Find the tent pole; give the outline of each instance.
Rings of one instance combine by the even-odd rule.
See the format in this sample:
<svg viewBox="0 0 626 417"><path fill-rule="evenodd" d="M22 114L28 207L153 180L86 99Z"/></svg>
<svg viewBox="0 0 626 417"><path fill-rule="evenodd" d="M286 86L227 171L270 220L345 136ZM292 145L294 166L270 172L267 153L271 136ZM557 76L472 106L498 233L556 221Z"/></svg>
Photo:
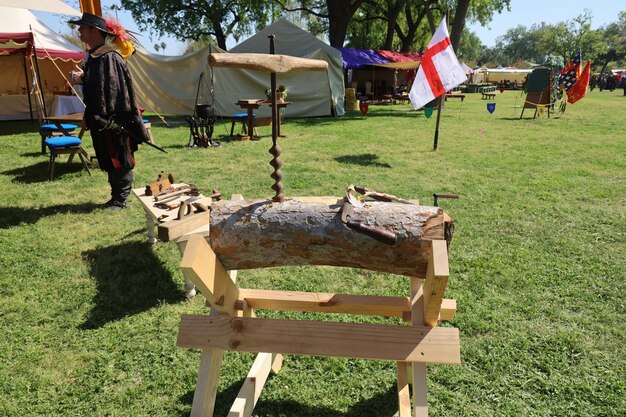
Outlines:
<svg viewBox="0 0 626 417"><path fill-rule="evenodd" d="M439 101L437 111L438 109L437 117L435 133L434 138L433 151L437 151L438 141L439 132L440 118L442 109L442 105L445 98L445 92L442 96L441 94Z"/></svg>
<svg viewBox="0 0 626 417"><path fill-rule="evenodd" d="M34 120L33 115L32 103L29 86L29 82L27 66L26 57L27 56L23 55L23 59L24 73L25 77L26 89L28 93L28 97L30 116L30 120L32 121Z"/></svg>
<svg viewBox="0 0 626 417"><path fill-rule="evenodd" d="M36 70L36 74L38 81L38 88L42 102L43 116L44 119L47 118L48 113L47 112L45 101L45 97L44 93L42 89L42 84L40 70L37 58L36 48L34 42L34 37L33 40L33 53L35 66ZM29 27L32 33L32 26L31 28L29 24Z"/></svg>

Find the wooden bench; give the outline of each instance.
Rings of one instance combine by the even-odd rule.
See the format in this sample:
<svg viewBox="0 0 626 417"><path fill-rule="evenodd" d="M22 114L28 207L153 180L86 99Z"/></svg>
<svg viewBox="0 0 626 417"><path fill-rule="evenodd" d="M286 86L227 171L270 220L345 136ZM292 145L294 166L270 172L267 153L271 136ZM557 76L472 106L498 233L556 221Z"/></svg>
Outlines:
<svg viewBox="0 0 626 417"><path fill-rule="evenodd" d="M465 97L465 94L459 93L447 93L445 97L447 101L448 98L460 98L462 102L463 101Z"/></svg>
<svg viewBox="0 0 626 417"><path fill-rule="evenodd" d="M408 93L402 93L398 94L395 94L393 97L394 102L407 103L409 102L409 97Z"/></svg>
<svg viewBox="0 0 626 417"><path fill-rule="evenodd" d="M480 91L482 95L481 99L494 99L496 95L496 88L495 86L491 86L489 87L481 87Z"/></svg>

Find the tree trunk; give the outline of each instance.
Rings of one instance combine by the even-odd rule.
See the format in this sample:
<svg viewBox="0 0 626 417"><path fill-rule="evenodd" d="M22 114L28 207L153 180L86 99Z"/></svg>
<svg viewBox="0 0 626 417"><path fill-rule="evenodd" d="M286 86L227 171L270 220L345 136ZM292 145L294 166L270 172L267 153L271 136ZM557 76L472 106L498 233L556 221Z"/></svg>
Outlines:
<svg viewBox="0 0 626 417"><path fill-rule="evenodd" d="M411 276L425 276L430 250L430 241L451 238L451 227L449 217L439 208L387 202L368 202L360 207L354 206L354 214L348 219L360 221L369 226L378 227L395 233L398 239L392 246L347 227L341 220L341 204L330 204L322 202L304 202L291 199L279 204L266 200L216 203L212 205L210 216L210 245L226 269L247 269L295 265L327 265L359 268Z"/></svg>
<svg viewBox="0 0 626 417"><path fill-rule="evenodd" d="M455 52L457 54L467 14L469 8L470 0L459 0L456 8L454 22L452 28L451 35L450 33L451 44Z"/></svg>
<svg viewBox="0 0 626 417"><path fill-rule="evenodd" d="M399 0L388 10L387 19L387 28L385 40L383 45L383 49L390 50L392 49L396 22L400 13L406 4L406 0Z"/></svg>
<svg viewBox="0 0 626 417"><path fill-rule="evenodd" d="M221 20L216 19L212 19L212 26L214 33L215 38L217 42L218 47L225 51L227 50L226 43L227 37L222 28L221 24Z"/></svg>
<svg viewBox="0 0 626 417"><path fill-rule="evenodd" d="M338 0L327 0L329 32L329 42L332 47L343 47L347 31L348 26L354 14L365 0L356 0L352 1Z"/></svg>

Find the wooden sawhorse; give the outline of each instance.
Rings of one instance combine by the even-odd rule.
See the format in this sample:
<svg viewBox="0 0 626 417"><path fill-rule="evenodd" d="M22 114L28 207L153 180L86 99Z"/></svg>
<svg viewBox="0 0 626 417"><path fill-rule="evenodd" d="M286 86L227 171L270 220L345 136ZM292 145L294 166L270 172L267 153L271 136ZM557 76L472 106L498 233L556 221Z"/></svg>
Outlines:
<svg viewBox="0 0 626 417"><path fill-rule="evenodd" d="M452 319L456 311L456 301L443 298L449 275L447 247L444 240L432 240L432 250L425 278L410 278L410 297L369 296L342 294L246 289L238 287L235 282L236 271L226 271L202 234L191 234L178 241L183 256L181 268L186 278L195 284L211 307L211 315L182 315L177 343L181 348L202 348L199 372L190 416L213 416L223 354L225 350L254 352L258 354L238 395L229 412L228 416L250 416L271 370L278 372L282 365L282 354L295 354L397 361L399 417L428 416L426 373L426 363L460 364L459 329L436 327L438 321ZM403 318L412 325L387 325L256 318L253 309L264 309L374 315ZM409 388L412 384L412 407Z"/></svg>

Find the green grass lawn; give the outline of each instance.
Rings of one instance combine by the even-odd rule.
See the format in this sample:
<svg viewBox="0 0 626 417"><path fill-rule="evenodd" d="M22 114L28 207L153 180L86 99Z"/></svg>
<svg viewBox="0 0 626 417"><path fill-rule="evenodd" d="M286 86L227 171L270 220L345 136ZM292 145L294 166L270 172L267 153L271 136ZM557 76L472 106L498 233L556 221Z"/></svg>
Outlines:
<svg viewBox="0 0 626 417"><path fill-rule="evenodd" d="M371 106L367 117L353 111L340 118L286 119L282 130L288 137L281 139L285 195L342 195L346 185L354 183L431 205L433 192L459 193L460 200L440 200L440 204L457 221L450 253L450 278L446 296L458 300L457 318L449 324L460 329L462 366L428 366L429 403L432 416L626 416L625 246L626 218L626 99L621 92L595 91L558 117L518 120L522 98L519 92L498 93L496 113L489 114L478 93L447 103L442 115L438 151L431 151L436 115L428 119L407 105ZM186 301L178 251L173 243L147 244L143 211L136 200L128 210L112 213L98 208L110 196L105 174L94 170L91 177L77 164L58 163L55 180L47 181L48 160L40 152L36 125L29 122L1 122L0 133L0 416L186 416L190 411L201 352L175 347L180 313L208 313L201 296ZM282 371L269 379L254 413L258 416L391 417L397 413L395 364L391 362L287 356ZM252 198L271 197L270 129L261 127L262 141L233 143L226 138L231 123L217 123L215 137L223 141L222 148L188 149L189 130L181 123L167 129L152 116L155 142L167 149L168 155L143 146L137 154L136 187L155 181L158 171L172 172L177 179L198 185L205 193L216 187L226 196L236 193ZM303 267L240 271L238 281L245 287L390 295L407 295L407 278L366 271L325 267ZM216 416L225 416L253 360L253 354L227 352L218 393ZM311 314L256 312L259 317L311 318ZM388 319L337 316L331 319L376 322L398 322ZM87 134L86 149L93 153Z"/></svg>

